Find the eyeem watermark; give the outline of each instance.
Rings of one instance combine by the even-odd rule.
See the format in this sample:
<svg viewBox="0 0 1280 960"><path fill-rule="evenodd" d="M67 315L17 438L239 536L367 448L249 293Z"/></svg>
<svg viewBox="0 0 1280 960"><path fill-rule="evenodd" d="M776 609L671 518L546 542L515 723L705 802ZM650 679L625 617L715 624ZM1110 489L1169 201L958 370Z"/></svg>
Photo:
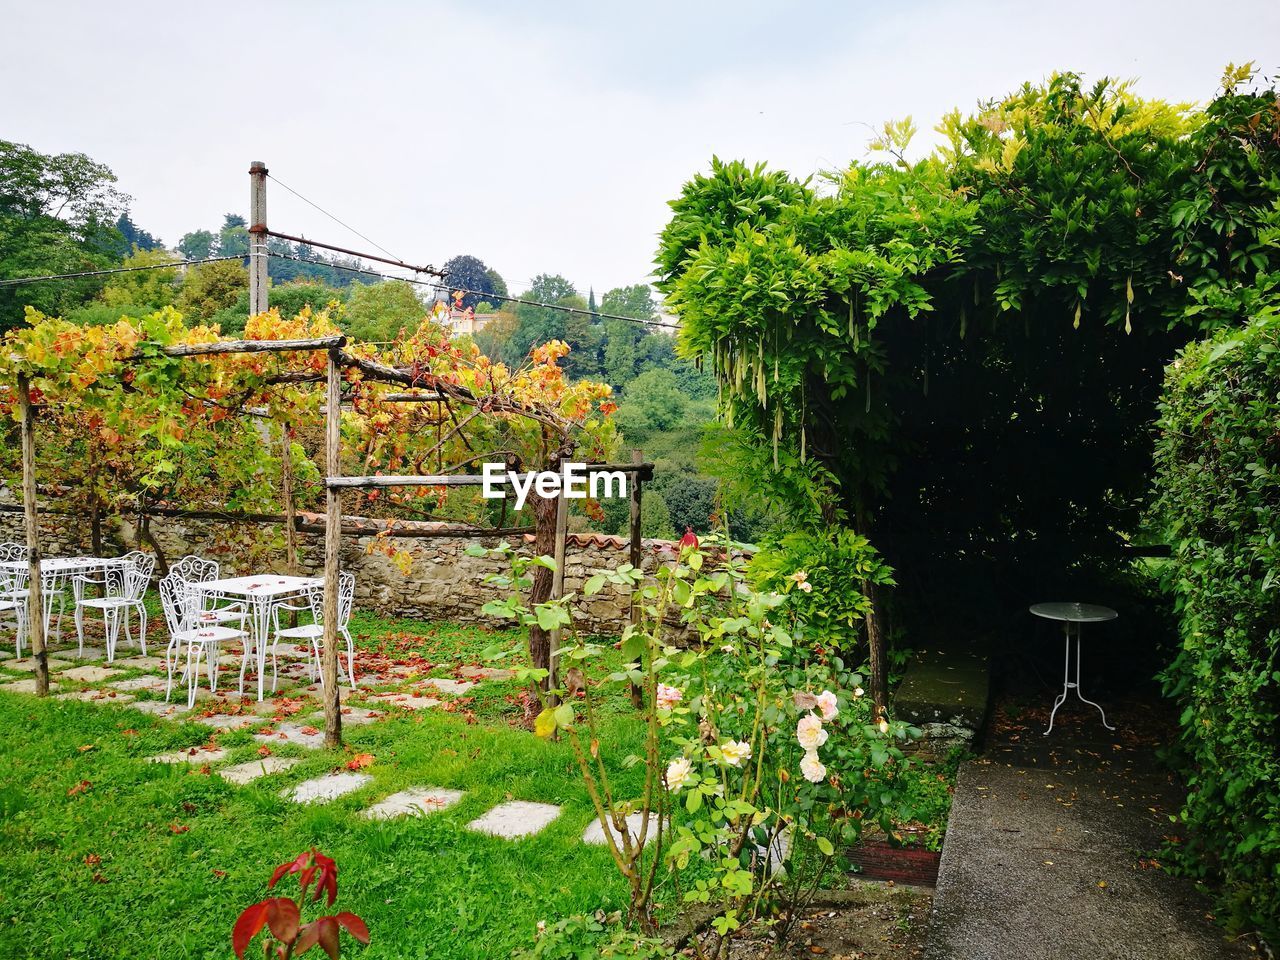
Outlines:
<svg viewBox="0 0 1280 960"><path fill-rule="evenodd" d="M624 498L628 496L628 477L623 471L595 469L584 463L564 463L561 471L508 471L505 464L489 462L483 465L482 496L491 499L502 499L506 494L504 488L509 483L516 493L515 509L522 509L531 490L544 499L553 499L561 495L568 499L585 499Z"/></svg>

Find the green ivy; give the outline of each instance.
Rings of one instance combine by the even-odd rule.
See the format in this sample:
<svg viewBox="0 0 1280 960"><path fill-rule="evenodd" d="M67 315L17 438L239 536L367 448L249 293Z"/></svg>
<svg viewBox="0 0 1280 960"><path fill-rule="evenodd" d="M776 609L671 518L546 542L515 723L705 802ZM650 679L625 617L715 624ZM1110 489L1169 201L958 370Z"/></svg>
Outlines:
<svg viewBox="0 0 1280 960"><path fill-rule="evenodd" d="M1157 449L1157 509L1174 550L1168 578L1180 619L1181 649L1163 677L1166 691L1182 703L1182 739L1189 757L1188 796L1181 814L1188 836L1179 861L1200 876L1220 883L1231 926L1258 930L1273 944L1280 939L1280 488L1280 273L1262 278L1255 288L1236 292L1238 302L1253 305L1254 319L1187 348L1167 370Z"/></svg>

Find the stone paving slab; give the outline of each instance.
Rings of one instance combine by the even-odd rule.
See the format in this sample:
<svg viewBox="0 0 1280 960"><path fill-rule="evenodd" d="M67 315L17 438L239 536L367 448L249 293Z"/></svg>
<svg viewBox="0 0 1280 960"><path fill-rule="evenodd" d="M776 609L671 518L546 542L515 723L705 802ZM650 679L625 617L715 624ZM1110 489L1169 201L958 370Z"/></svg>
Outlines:
<svg viewBox="0 0 1280 960"><path fill-rule="evenodd" d="M442 701L437 698L404 693L388 692L390 693L373 694L368 697L369 701L388 706L398 707L409 710L429 709L440 705Z"/></svg>
<svg viewBox="0 0 1280 960"><path fill-rule="evenodd" d="M97 660L105 660L106 652L104 647L92 645L87 645L81 654L79 647L75 646L66 648L52 649L47 648L50 656L66 660L92 661Z"/></svg>
<svg viewBox="0 0 1280 960"><path fill-rule="evenodd" d="M97 683L118 675L123 671L114 668L91 665L81 665L63 671L61 677L78 682Z"/></svg>
<svg viewBox="0 0 1280 960"><path fill-rule="evenodd" d="M459 672L462 676L475 680L482 680L505 681L515 676L515 671L510 669L481 666L468 665L460 667Z"/></svg>
<svg viewBox="0 0 1280 960"><path fill-rule="evenodd" d="M221 748L212 748L200 746L158 755L147 758L148 762L170 764L195 763L213 763L223 760L228 754L228 750Z"/></svg>
<svg viewBox="0 0 1280 960"><path fill-rule="evenodd" d="M585 830L582 837L583 842L592 845L606 845L605 833L598 818L592 820ZM642 823L643 813L637 812L628 815L626 819L627 831L633 842L638 838ZM657 833L658 821L656 815L651 814L648 831L646 838L646 845ZM622 841L611 822L608 830L620 847Z"/></svg>
<svg viewBox="0 0 1280 960"><path fill-rule="evenodd" d="M90 689L57 695L54 699L126 705L132 703L136 699L132 694Z"/></svg>
<svg viewBox="0 0 1280 960"><path fill-rule="evenodd" d="M513 800L498 805L467 825L468 829L507 839L516 839L538 833L559 816L560 808L556 805L526 801Z"/></svg>
<svg viewBox="0 0 1280 960"><path fill-rule="evenodd" d="M334 772L309 780L304 781L282 792L283 796L300 804L326 803L360 789L372 780L371 775L351 772Z"/></svg>
<svg viewBox="0 0 1280 960"><path fill-rule="evenodd" d="M461 681L448 678L428 678L416 686L421 687L428 687L445 694L462 695L476 685L473 681Z"/></svg>
<svg viewBox="0 0 1280 960"><path fill-rule="evenodd" d="M392 794L363 811L362 816L371 819L389 819L401 816L412 815L422 816L443 810L457 803L464 795L464 791L430 787L411 788Z"/></svg>
<svg viewBox="0 0 1280 960"><path fill-rule="evenodd" d="M181 703L173 702L167 702L163 700L137 700L129 705L132 709L155 716L173 716L187 712L185 696Z"/></svg>
<svg viewBox="0 0 1280 960"><path fill-rule="evenodd" d="M163 692L166 686L166 679L152 676L142 676L109 682L107 686L116 690L129 691L146 690L156 692Z"/></svg>
<svg viewBox="0 0 1280 960"><path fill-rule="evenodd" d="M117 658L112 665L119 668L151 671L164 671L166 664L162 657L138 655L121 659Z"/></svg>
<svg viewBox="0 0 1280 960"><path fill-rule="evenodd" d="M15 693L21 693L34 694L36 691L36 682L34 677L3 684L0 684L0 690ZM54 682L50 682L50 690L58 689L59 685Z"/></svg>
<svg viewBox="0 0 1280 960"><path fill-rule="evenodd" d="M29 656L19 659L10 659L0 663L0 667L8 670L20 672L34 672L36 668L36 659ZM75 665L71 662L50 656L47 661L49 671L64 670Z"/></svg>
<svg viewBox="0 0 1280 960"><path fill-rule="evenodd" d="M299 758L270 756L230 766L216 771L217 775L232 784L244 785L262 777L286 771L301 762Z"/></svg>
<svg viewBox="0 0 1280 960"><path fill-rule="evenodd" d="M370 724L386 717L386 713L382 711L363 708L354 706L341 708L341 717L343 726L357 726ZM314 726L322 727L324 722L324 713L318 713L309 718L309 722Z"/></svg>
<svg viewBox="0 0 1280 960"><path fill-rule="evenodd" d="M237 730L255 726L261 723L261 718L254 716L250 716L226 714L215 714L211 715L191 718L190 722L200 724L221 732L232 730Z"/></svg>
<svg viewBox="0 0 1280 960"><path fill-rule="evenodd" d="M322 747L324 742L324 734L323 729L295 723L281 723L273 726L273 732L255 734L254 739L262 743L271 745L285 743L291 743L309 749L318 749Z"/></svg>

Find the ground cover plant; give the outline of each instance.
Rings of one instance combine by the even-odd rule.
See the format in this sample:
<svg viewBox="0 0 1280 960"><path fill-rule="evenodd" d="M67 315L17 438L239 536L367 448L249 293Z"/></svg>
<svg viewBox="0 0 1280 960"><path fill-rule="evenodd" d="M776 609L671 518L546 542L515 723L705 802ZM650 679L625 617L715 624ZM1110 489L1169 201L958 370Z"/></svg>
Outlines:
<svg viewBox="0 0 1280 960"><path fill-rule="evenodd" d="M606 847L583 844L580 836L596 816L568 741L547 742L531 735L528 685L501 674L457 695L438 693L439 707L410 711L395 706L396 691L420 689L423 678L463 679L462 666L484 668L486 651L522 641L517 633L377 616L364 612L352 621L359 648L358 675L370 680L362 695L346 702L383 711L378 722L347 727L343 752L312 750L283 738L267 741L267 757L297 759L298 765L239 787L220 778L218 769L265 758L253 730L304 722L320 703L303 679L258 716L234 696L234 667L227 666L232 692L225 703L202 702L190 716L155 717L113 702L111 687L68 681L62 665L53 674L59 690L102 690L97 701L44 700L0 690L0 955L31 957L231 956L230 926L246 905L261 900L270 869L315 846L342 866L341 907L367 922L372 942L349 953L359 957L487 958L533 947L540 920L626 911L628 891ZM513 841L469 831L468 822L511 798L559 805L559 817L533 837ZM424 817L371 822L361 814L375 799L421 783L465 791L458 804ZM600 701L599 734L621 755L643 749L643 726L624 691ZM308 778L352 768L374 778L363 789L323 805L298 805L279 792ZM229 751L221 761L174 764L149 763L154 755L212 744ZM618 764L609 767L617 790L639 793L641 770ZM218 733L202 723L222 715L254 725ZM31 677L0 661L1 684ZM658 899L662 917L671 915L679 903L664 892ZM62 646L50 656L74 659L75 649ZM620 668L621 654L610 649L604 659ZM122 667L115 679L147 675ZM139 703L164 695L138 690Z"/></svg>

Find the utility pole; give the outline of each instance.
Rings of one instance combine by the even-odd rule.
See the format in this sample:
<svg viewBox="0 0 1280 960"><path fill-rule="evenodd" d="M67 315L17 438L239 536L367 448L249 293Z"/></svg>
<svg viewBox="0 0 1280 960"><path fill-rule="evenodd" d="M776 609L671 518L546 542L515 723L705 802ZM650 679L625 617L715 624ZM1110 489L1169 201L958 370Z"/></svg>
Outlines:
<svg viewBox="0 0 1280 960"><path fill-rule="evenodd" d="M253 161L250 166L251 188L249 228L249 311L251 316L266 311L268 307L268 276L266 186L267 168L261 161Z"/></svg>

